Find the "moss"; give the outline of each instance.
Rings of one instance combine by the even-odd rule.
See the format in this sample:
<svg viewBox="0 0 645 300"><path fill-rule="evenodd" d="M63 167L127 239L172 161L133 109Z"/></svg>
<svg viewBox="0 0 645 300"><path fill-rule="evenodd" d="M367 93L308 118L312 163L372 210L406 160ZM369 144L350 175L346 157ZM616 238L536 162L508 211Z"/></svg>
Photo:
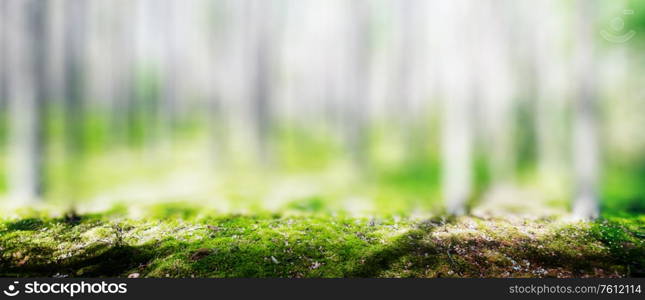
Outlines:
<svg viewBox="0 0 645 300"><path fill-rule="evenodd" d="M0 276L16 277L35 276L55 276L86 277L125 276L137 272L143 277L581 277L590 276L613 277L642 275L643 259L642 219L607 219L592 223L566 223L555 220L480 219L471 217L423 220L388 218L373 219L311 214L297 216L279 215L199 215L192 208L187 210L171 204L167 209L150 210L151 215L138 220L123 218L122 214L84 215L74 218L49 218L40 213L35 217L25 216L0 221Z"/></svg>
<svg viewBox="0 0 645 300"><path fill-rule="evenodd" d="M591 238L595 239L602 243L609 251L615 263L624 266L630 275L641 277L645 276L645 220L643 217L623 218L615 218L604 219L592 224L590 233Z"/></svg>

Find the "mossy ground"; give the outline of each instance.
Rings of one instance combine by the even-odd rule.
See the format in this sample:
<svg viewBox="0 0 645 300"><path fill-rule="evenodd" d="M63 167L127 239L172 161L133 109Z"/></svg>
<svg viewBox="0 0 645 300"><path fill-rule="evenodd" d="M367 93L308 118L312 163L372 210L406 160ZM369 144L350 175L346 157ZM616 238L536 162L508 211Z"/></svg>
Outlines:
<svg viewBox="0 0 645 300"><path fill-rule="evenodd" d="M474 217L417 219L392 217L378 218L359 218L335 215L279 215L275 214L194 216L194 208L166 205L150 209L150 216L134 219L110 213L54 218L34 212L4 219L0 224L0 276L17 277L37 276L92 277L430 277L617 277L645 275L645 217L611 218L590 222L568 222L551 219L478 218Z"/></svg>

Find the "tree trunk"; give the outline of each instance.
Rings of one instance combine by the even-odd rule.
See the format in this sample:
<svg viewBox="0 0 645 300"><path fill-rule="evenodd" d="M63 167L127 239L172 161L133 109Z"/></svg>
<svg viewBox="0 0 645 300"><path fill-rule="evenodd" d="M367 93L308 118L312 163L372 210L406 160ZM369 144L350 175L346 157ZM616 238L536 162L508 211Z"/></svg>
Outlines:
<svg viewBox="0 0 645 300"><path fill-rule="evenodd" d="M8 62L6 58L7 56L7 46L8 42L6 37L8 32L6 29L8 24L6 20L8 16L7 11L7 1L0 1L0 122L4 122L6 117L7 91L7 66ZM1 124L0 128L4 128L4 124Z"/></svg>
<svg viewBox="0 0 645 300"><path fill-rule="evenodd" d="M7 3L9 29L7 58L9 72L8 93L11 130L10 135L10 169L9 186L11 197L18 201L23 202L38 200L43 196L44 186L44 148L46 80L47 61L46 56L47 2L34 0L28 1L11 1Z"/></svg>
<svg viewBox="0 0 645 300"><path fill-rule="evenodd" d="M593 9L595 5L590 0L577 0L578 15L576 33L577 38L576 53L576 63L577 93L574 104L573 145L573 154L575 189L573 208L574 217L585 219L594 218L599 215L598 194L597 189L599 173L599 149L597 123L597 92L595 88L594 48L593 41L594 34L593 25L594 16Z"/></svg>
<svg viewBox="0 0 645 300"><path fill-rule="evenodd" d="M346 102L345 124L347 132L347 141L351 157L356 165L363 170L367 164L367 148L368 144L367 129L367 123L369 106L370 72L370 36L371 32L370 27L370 2L363 0L349 1L351 12L355 22L349 25L353 27L349 30L350 60L349 74L345 104Z"/></svg>
<svg viewBox="0 0 645 300"><path fill-rule="evenodd" d="M467 70L472 57L467 48L469 37L467 29L464 25L468 17L465 13L465 6L463 1L457 1L449 6L446 13L454 14L449 28L457 30L463 29L463 36L446 36L442 50L443 64L442 70L444 77L444 93L442 119L442 190L448 213L458 215L466 213L466 205L471 195L472 185L472 133L471 124L472 118L471 109L472 85L471 74Z"/></svg>
<svg viewBox="0 0 645 300"><path fill-rule="evenodd" d="M64 34L65 42L64 63L65 89L64 109L65 107L65 142L67 161L67 180L69 195L72 202L76 200L78 187L81 169L85 147L84 140L85 105L84 101L85 93L85 78L84 74L85 52L85 29L86 24L85 19L87 13L86 0L70 0L66 2Z"/></svg>
<svg viewBox="0 0 645 300"><path fill-rule="evenodd" d="M272 153L270 137L273 125L271 104L273 93L273 79L275 64L275 38L273 29L275 24L271 4L265 1L259 0L253 0L248 3L254 26L251 33L251 48L249 52L251 64L250 68L252 73L251 81L250 108L251 118L254 136L256 143L258 159L263 165L267 166L272 163Z"/></svg>

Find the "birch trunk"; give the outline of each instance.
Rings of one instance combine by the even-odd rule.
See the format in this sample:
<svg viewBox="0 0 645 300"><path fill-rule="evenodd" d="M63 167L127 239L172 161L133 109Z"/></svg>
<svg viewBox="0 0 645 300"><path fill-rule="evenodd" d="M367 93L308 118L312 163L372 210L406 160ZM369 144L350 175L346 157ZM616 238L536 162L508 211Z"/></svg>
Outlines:
<svg viewBox="0 0 645 300"><path fill-rule="evenodd" d="M9 148L10 156L9 188L11 197L20 202L29 202L41 199L44 189L44 126L46 87L46 54L47 2L31 0L6 2L8 14L7 18L8 28L7 59L9 72L8 81L9 115L10 121L10 144Z"/></svg>
<svg viewBox="0 0 645 300"><path fill-rule="evenodd" d="M587 219L597 217L599 213L597 188L599 175L599 156L597 108L597 95L595 78L593 38L595 34L593 27L593 13L594 3L586 0L577 0L578 13L576 26L577 40L576 51L577 93L574 104L573 145L573 154L575 189L573 208L573 213L576 218Z"/></svg>

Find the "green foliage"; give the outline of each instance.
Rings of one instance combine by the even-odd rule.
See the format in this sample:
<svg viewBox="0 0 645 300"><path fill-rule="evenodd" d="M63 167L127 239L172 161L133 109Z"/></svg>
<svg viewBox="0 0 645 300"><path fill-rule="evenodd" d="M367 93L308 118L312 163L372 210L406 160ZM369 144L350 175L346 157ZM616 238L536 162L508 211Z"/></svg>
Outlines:
<svg viewBox="0 0 645 300"><path fill-rule="evenodd" d="M612 164L605 170L602 188L602 195L603 199L602 204L603 211L609 214L619 215L628 214L645 214L645 193L643 187L645 184L645 162L627 164L619 163Z"/></svg>
<svg viewBox="0 0 645 300"><path fill-rule="evenodd" d="M196 206L178 202L173 203L168 203L154 206L150 209L150 213L152 217L164 220L175 219L184 220L188 219L192 219L199 215L200 208Z"/></svg>
<svg viewBox="0 0 645 300"><path fill-rule="evenodd" d="M474 163L474 193L473 197L475 202L486 192L491 183L491 176L487 157L481 153L476 153ZM471 203L473 205L476 203Z"/></svg>
<svg viewBox="0 0 645 300"><path fill-rule="evenodd" d="M440 171L437 161L428 160L422 160L410 161L399 167L386 169L379 173L379 180L382 185L386 185L404 193L421 195L427 193L428 195L433 193L439 188L440 180Z"/></svg>
<svg viewBox="0 0 645 300"><path fill-rule="evenodd" d="M325 200L317 196L309 197L303 199L299 199L288 204L287 209L295 210L305 212L314 213L318 213L322 212L325 208Z"/></svg>
<svg viewBox="0 0 645 300"><path fill-rule="evenodd" d="M290 125L286 124L277 128L276 141L280 163L282 167L289 171L318 171L323 170L331 164L341 153L339 144L328 131L322 128L306 130L307 127L294 124Z"/></svg>
<svg viewBox="0 0 645 300"><path fill-rule="evenodd" d="M645 4L643 1L633 0L628 0L624 7L625 9L629 9L633 11L633 14L629 15L618 15L618 17L622 17L625 21L625 31L634 30L638 33L642 33L645 32ZM637 33L636 38L643 39L643 36Z"/></svg>
<svg viewBox="0 0 645 300"><path fill-rule="evenodd" d="M245 207L253 212L262 211L262 201L276 192L278 186L304 182L317 185L306 195L283 193L287 199L277 207L300 211L343 211L347 198L365 198L371 212L408 215L420 211L427 213L441 211L441 158L437 120L431 119L425 124L403 125L382 120L369 124L369 153L365 166L358 167L352 163L344 144L331 128L312 122L307 124L283 123L276 126L270 137L276 164L267 169L252 159L253 153L252 145L235 143L234 138L222 136L221 146L228 149L214 153L207 143L214 140L205 122L210 116L179 117L169 131L161 134L159 120L153 115L159 112L159 77L153 71L140 71L135 100L138 104L131 107L131 121L140 125L133 126L129 141L117 139L118 133L106 108L99 105L85 108L81 137L84 147L81 159L70 159L65 144L65 114L57 107L48 107L47 124L46 173L47 199L65 201L101 198L117 189L137 184L163 185L178 173L197 173L211 164L214 172L221 171L217 178L203 173L205 191L214 192L234 207ZM603 211L612 215L645 213L645 166L642 158L609 151L603 165L602 198ZM475 148L473 205L488 192L492 184L487 150ZM535 173L535 154L530 151L519 156L521 184L532 185L540 179ZM518 118L518 147L533 147L535 136L523 133L531 131L529 119ZM0 192L7 193L8 158L5 144L0 149ZM162 141L172 140L172 154L161 147ZM74 185L69 184L71 173L77 177ZM183 201L170 197L159 201ZM74 172L70 172L69 165L74 165ZM560 202L569 202L563 195ZM0 134L7 131L0 126ZM204 193L199 198L213 195ZM218 119L214 124L223 125Z"/></svg>
<svg viewBox="0 0 645 300"><path fill-rule="evenodd" d="M514 132L515 149L517 154L517 167L520 174L526 174L531 172L535 167L537 159L537 132L535 126L535 109L533 101L529 99L525 99L517 105L515 117L515 122L516 128Z"/></svg>
<svg viewBox="0 0 645 300"><path fill-rule="evenodd" d="M7 173L5 170L7 169L5 168L6 160L2 157L0 157L0 193L6 193L7 189Z"/></svg>

